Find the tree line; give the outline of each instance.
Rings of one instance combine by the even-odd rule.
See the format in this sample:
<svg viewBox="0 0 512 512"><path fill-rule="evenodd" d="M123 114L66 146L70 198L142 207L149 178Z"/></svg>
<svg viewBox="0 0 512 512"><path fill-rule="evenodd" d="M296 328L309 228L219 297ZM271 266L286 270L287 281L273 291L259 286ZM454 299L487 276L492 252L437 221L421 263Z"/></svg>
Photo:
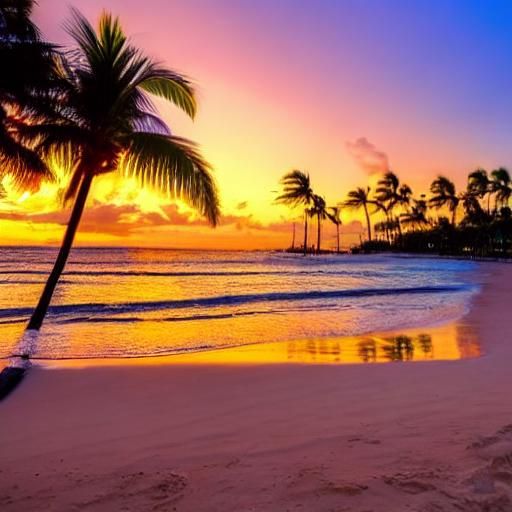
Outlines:
<svg viewBox="0 0 512 512"><path fill-rule="evenodd" d="M369 187L359 187L349 191L345 199L334 206L328 207L324 198L313 191L309 174L300 170L293 170L281 178L282 192L277 198L277 202L294 208L303 207L304 223L304 240L301 248L304 253L313 252L320 253L322 222L327 219L336 224L337 238L337 252L340 252L339 230L341 223L340 214L343 209L362 211L366 226L366 239L352 251L393 250L478 255L508 255L512 241L512 214L509 204L512 193L512 182L507 168L501 167L490 172L480 168L468 174L465 190L457 191L454 182L442 175L437 176L431 183L429 192L415 197L411 187L401 181L395 172L387 171L379 179L374 190ZM308 247L308 221L316 217L317 239L315 248ZM375 215L379 217L378 221L372 224L372 219Z"/></svg>

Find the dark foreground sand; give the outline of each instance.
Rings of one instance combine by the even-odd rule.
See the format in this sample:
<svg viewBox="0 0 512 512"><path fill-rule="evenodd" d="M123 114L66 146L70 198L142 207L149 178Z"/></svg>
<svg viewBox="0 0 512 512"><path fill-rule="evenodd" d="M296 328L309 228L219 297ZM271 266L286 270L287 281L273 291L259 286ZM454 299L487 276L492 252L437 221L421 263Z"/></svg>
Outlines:
<svg viewBox="0 0 512 512"><path fill-rule="evenodd" d="M315 511L391 511L444 511L491 512L512 511L512 342L511 309L512 265L486 264L486 285L468 318L480 334L484 357L460 361L363 366L304 366L296 365L238 366L178 365L49 370L35 369L15 394L0 404L0 511L213 511Z"/></svg>

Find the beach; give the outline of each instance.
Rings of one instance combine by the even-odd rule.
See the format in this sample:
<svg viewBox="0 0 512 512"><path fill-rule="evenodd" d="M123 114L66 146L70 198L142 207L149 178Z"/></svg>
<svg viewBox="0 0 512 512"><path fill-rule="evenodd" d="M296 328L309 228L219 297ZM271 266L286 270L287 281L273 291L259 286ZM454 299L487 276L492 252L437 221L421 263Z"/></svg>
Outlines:
<svg viewBox="0 0 512 512"><path fill-rule="evenodd" d="M512 327L508 326L512 280L512 179L509 141L510 71L512 3L508 2L372 2L294 1L141 2L26 0L0 3L0 68L7 70L0 81L0 512L512 512Z"/></svg>
<svg viewBox="0 0 512 512"><path fill-rule="evenodd" d="M481 272L482 292L474 298L470 313L461 321L479 334L482 356L463 360L363 365L243 364L194 364L190 358L186 363L50 369L34 368L18 390L1 404L0 441L1 464L0 507L4 511L75 510L281 511L286 510L337 511L507 511L512 510L512 444L510 347L510 329L506 323L512 265L487 263Z"/></svg>

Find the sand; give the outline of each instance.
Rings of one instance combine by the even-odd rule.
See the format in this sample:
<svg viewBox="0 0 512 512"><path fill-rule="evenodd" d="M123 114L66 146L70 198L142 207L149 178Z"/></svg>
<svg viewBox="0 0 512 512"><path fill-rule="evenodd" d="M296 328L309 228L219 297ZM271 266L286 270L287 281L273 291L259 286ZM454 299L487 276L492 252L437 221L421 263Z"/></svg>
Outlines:
<svg viewBox="0 0 512 512"><path fill-rule="evenodd" d="M233 511L375 511L512 511L512 328L509 324L512 265L482 264L485 285L466 320L480 333L483 357L458 361L336 366L294 365L202 365L186 364L46 370L34 369L16 393L0 404L0 511L17 511Z"/></svg>

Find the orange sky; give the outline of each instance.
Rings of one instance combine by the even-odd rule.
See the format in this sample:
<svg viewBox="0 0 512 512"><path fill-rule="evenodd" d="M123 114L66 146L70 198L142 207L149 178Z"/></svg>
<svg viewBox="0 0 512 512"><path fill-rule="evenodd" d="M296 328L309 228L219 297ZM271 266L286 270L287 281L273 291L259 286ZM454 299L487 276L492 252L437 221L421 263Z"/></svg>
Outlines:
<svg viewBox="0 0 512 512"><path fill-rule="evenodd" d="M273 204L281 175L295 167L310 171L315 191L325 197L329 205L343 200L348 190L376 179L376 173L390 167L419 193L427 191L429 182L440 172L452 176L460 187L466 173L481 165L489 169L507 164L509 144L500 129L502 102L483 121L474 104L480 91L467 79L479 72L471 60L458 58L460 40L449 33L449 13L409 11L406 2L395 12L352 2L340 3L320 2L314 10L301 2L187 1L146 0L142 10L139 3L123 0L75 0L71 3L93 20L104 7L119 15L126 31L150 55L191 76L199 86L200 112L194 124L172 107L157 103L174 132L197 141L214 168L221 194L224 215L220 226L213 231L183 206L177 207L114 176L102 178L96 183L76 242L80 244L228 248L275 248L289 245L291 237L290 219L301 214ZM57 186L46 186L34 196L16 196L5 182L7 197L0 201L0 242L6 244L59 244L68 212L62 211L55 197ZM49 40L68 43L61 24L69 14L67 2L43 0L36 12L36 20ZM356 242L363 229L356 213L342 212L345 245ZM326 228L326 247L334 247L334 229ZM467 23L461 11L458 20ZM440 53L436 43L447 50ZM500 90L499 74L496 91Z"/></svg>

